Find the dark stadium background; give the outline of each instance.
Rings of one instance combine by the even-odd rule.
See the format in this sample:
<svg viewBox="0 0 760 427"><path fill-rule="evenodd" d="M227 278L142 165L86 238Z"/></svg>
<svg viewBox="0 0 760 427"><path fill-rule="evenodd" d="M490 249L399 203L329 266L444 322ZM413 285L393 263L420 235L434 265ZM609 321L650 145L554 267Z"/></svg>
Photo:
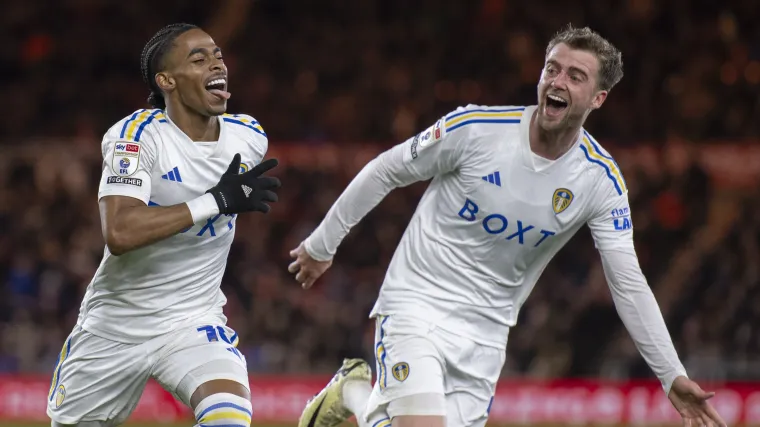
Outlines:
<svg viewBox="0 0 760 427"><path fill-rule="evenodd" d="M394 192L357 227L341 246L333 268L311 292L303 292L287 273L288 252L315 227L349 180L372 156L417 133L457 106L468 104L533 105L546 42L563 24L589 25L622 49L626 75L600 110L592 114L586 128L616 157L628 183L640 263L660 303L675 344L691 377L720 387L739 380L752 391L760 389L760 356L760 196L758 191L760 116L760 4L754 0L620 0L548 1L473 0L171 1L24 0L4 2L0 18L0 91L4 100L0 122L0 403L0 420L44 423L44 394L61 345L74 324L83 292L103 254L96 198L100 169L100 140L107 127L145 104L148 92L140 77L139 60L144 43L164 24L187 21L204 27L222 48L230 71L230 111L254 115L269 135L270 155L280 158L281 198L269 215L242 215L222 286L227 295L229 324L238 331L254 384L261 374L278 390L278 381L328 377L346 355L372 358L372 325L367 317L396 244L426 185L422 183ZM616 315L589 232L584 228L547 268L511 334L503 379L523 381L566 379L652 380L650 373ZM43 392L38 400L22 398L24 383Z"/></svg>

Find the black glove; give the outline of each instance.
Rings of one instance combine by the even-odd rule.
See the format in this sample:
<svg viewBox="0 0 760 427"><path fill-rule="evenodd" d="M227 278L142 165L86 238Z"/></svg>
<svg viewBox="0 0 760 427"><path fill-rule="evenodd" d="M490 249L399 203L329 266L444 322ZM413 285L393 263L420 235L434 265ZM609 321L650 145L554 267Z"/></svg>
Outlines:
<svg viewBox="0 0 760 427"><path fill-rule="evenodd" d="M262 174L278 165L278 161L274 159L269 159L259 164L249 171L240 174L240 154L236 154L227 170L222 176L218 184L207 191L213 195L218 205L221 214L232 214L252 211L269 212L270 208L265 202L275 202L279 199L273 190L281 186L279 179L274 177L261 177Z"/></svg>

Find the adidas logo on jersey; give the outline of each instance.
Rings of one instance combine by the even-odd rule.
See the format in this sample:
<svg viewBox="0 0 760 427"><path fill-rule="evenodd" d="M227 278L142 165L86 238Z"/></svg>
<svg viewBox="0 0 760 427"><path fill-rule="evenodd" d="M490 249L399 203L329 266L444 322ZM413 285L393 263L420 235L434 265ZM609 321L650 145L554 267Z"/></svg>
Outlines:
<svg viewBox="0 0 760 427"><path fill-rule="evenodd" d="M242 185L242 188L245 194L245 195L247 199L250 195L252 191L252 188L246 185Z"/></svg>
<svg viewBox="0 0 760 427"><path fill-rule="evenodd" d="M500 187L501 185L500 177L500 173L497 171L495 172L482 177L482 180L486 181L492 184L494 184Z"/></svg>
<svg viewBox="0 0 760 427"><path fill-rule="evenodd" d="M166 180L178 182L182 182L182 181L178 167L174 167L173 170L172 170L165 174L161 176L161 178Z"/></svg>

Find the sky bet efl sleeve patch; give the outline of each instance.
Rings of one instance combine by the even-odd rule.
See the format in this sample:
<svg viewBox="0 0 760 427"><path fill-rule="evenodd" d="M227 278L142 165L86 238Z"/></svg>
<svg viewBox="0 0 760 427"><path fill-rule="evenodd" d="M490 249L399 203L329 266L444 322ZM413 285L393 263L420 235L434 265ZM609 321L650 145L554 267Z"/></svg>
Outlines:
<svg viewBox="0 0 760 427"><path fill-rule="evenodd" d="M424 131L414 137L411 148L412 158L416 159L418 155L418 151L431 146L441 140L445 134L445 125L443 119L441 119Z"/></svg>
<svg viewBox="0 0 760 427"><path fill-rule="evenodd" d="M140 158L141 147L138 143L116 142L115 144L112 161L112 168L115 173L120 176L129 176L135 173L137 170Z"/></svg>

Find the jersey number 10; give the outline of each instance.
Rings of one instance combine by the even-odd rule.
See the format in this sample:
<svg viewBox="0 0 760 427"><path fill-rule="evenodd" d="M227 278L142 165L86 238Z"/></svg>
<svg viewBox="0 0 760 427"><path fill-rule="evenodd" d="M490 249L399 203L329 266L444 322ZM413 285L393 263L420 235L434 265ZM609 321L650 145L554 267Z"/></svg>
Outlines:
<svg viewBox="0 0 760 427"><path fill-rule="evenodd" d="M207 338L209 342L217 342L221 340L225 343L230 345L227 350L234 354L239 358L241 358L241 355L239 351L235 346L236 341L238 337L237 333L233 332L232 337L227 337L225 329L221 326L216 326L216 328L211 325L205 325L196 329L200 332L205 332Z"/></svg>

